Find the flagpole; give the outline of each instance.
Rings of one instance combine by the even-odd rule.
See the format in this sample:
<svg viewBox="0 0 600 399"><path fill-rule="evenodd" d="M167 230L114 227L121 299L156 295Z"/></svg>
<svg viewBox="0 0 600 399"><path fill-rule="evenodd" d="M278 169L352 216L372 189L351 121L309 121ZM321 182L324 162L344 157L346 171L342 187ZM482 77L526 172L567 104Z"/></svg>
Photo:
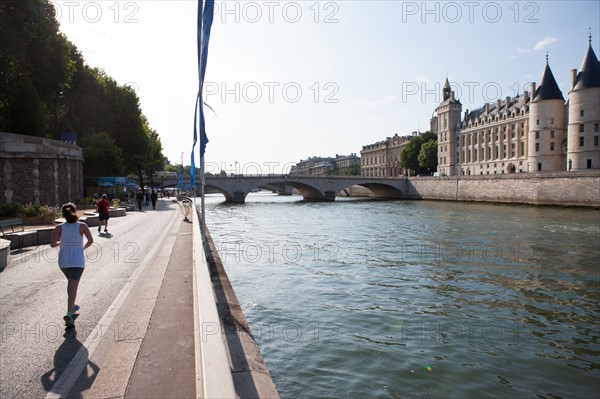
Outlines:
<svg viewBox="0 0 600 399"><path fill-rule="evenodd" d="M201 235L203 244L206 246L207 241L206 240L206 234L205 211L205 175L204 160L204 156L200 156L200 164L201 186L200 188L201 192Z"/></svg>

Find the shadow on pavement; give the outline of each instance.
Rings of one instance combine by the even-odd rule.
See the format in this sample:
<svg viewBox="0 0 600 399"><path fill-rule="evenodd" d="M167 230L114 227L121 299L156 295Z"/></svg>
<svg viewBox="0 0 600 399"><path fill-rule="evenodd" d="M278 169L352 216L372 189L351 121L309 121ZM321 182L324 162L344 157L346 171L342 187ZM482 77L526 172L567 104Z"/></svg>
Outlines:
<svg viewBox="0 0 600 399"><path fill-rule="evenodd" d="M65 393L53 391L53 389L69 365L76 357L85 359L87 363L78 379L81 382L76 385L77 392L68 392L68 398L82 398L82 392L90 388L99 371L99 367L89 360L87 350L77 338L76 328L67 328L63 336L65 339L54 355L54 368L43 374L41 378L41 383L46 391L60 393L62 398ZM82 348L83 352L79 353Z"/></svg>

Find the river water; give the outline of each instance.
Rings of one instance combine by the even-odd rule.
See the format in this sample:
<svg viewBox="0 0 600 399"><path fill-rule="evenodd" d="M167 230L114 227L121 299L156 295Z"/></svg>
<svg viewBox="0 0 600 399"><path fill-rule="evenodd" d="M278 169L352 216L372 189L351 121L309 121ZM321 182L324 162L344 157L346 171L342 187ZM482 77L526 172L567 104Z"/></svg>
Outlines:
<svg viewBox="0 0 600 399"><path fill-rule="evenodd" d="M243 205L225 204L221 195L207 196L206 221L244 312L282 398L483 398L487 397L600 398L600 212L592 210L428 201L378 201L338 198L335 203L302 202L299 196L284 197L260 193L250 194Z"/></svg>

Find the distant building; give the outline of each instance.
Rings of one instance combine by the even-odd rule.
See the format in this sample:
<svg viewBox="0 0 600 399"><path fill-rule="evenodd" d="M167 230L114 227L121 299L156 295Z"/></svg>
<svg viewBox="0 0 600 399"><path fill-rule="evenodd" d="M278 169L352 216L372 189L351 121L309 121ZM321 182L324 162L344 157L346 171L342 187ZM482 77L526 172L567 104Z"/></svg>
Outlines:
<svg viewBox="0 0 600 399"><path fill-rule="evenodd" d="M400 167L400 155L404 147L412 137L417 135L417 132L413 132L411 136L400 136L396 134L392 137L388 137L384 140L376 143L363 146L361 153L361 175L367 177L393 177L403 175L408 171Z"/></svg>
<svg viewBox="0 0 600 399"><path fill-rule="evenodd" d="M290 175L303 176L325 176L332 173L337 172L344 168L357 165L360 166L360 158L354 153L347 155L342 155L336 154L335 158L331 157L310 157L306 160L302 160L291 168Z"/></svg>
<svg viewBox="0 0 600 399"><path fill-rule="evenodd" d="M539 85L531 83L531 90L513 98L507 97L472 111L467 110L461 118L462 104L455 96L447 79L443 88L443 101L439 104L431 121L431 130L438 133L438 174L459 175L519 173L537 171L555 171L593 169L600 169L599 125L600 121L600 64L592 47L590 35L589 45L579 71L575 69L571 71L571 89L566 103L547 61Z"/></svg>

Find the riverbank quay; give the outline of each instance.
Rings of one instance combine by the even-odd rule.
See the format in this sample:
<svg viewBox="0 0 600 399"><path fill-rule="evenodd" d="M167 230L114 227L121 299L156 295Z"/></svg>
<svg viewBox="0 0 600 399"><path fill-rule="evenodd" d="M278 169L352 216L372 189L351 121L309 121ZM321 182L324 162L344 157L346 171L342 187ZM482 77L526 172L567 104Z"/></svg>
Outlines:
<svg viewBox="0 0 600 399"><path fill-rule="evenodd" d="M405 194L407 199L444 200L462 202L480 202L571 207L600 208L600 170L591 170L587 171L555 172L538 172L514 174L457 176L421 177L408 177Z"/></svg>
<svg viewBox="0 0 600 399"><path fill-rule="evenodd" d="M9 266L0 273L0 313L1 317L0 358L0 397L65 397L88 398L129 397L249 397L234 385L229 359L240 355L228 352L224 345L218 315L212 319L200 311L211 304L217 314L210 278L204 278L204 284L193 277L203 268L208 272L201 245L200 256L193 252L195 217L192 223L185 223L177 203L160 199L156 210L135 213L111 221L110 234L93 232L95 243L86 253L86 269L81 281L77 303L82 307L74 329L65 329L63 320L66 282L56 263L57 250L44 245L10 255ZM215 374L214 364L218 361L226 365L226 375ZM209 358L218 342L224 350L218 359ZM213 394L223 386L231 388L228 395ZM200 289L208 281L209 289Z"/></svg>

